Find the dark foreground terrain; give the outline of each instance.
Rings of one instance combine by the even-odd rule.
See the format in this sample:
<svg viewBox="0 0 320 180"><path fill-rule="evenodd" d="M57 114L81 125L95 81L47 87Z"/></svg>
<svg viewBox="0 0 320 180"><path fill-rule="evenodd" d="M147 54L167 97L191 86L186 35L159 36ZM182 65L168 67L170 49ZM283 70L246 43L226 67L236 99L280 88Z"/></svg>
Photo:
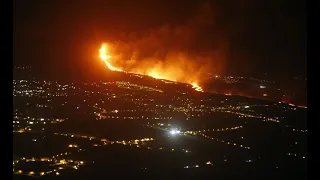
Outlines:
<svg viewBox="0 0 320 180"><path fill-rule="evenodd" d="M130 79L125 81L115 81L76 83L66 83L51 81L43 81L18 79L14 81L13 144L14 142L13 168L14 179L153 179L302 179L306 179L307 166L306 139L307 134L306 123L306 109L290 105L236 96L228 96L195 91L189 85L161 80L148 80L138 82Z"/></svg>

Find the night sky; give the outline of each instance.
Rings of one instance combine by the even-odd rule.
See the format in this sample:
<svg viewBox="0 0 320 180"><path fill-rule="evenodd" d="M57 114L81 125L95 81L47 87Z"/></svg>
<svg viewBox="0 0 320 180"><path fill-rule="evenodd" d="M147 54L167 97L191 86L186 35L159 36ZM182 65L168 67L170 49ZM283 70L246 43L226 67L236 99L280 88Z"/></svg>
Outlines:
<svg viewBox="0 0 320 180"><path fill-rule="evenodd" d="M207 1L185 0L136 0L132 1L128 0L80 1L49 0L45 1L35 0L14 0L14 65L21 65L25 64L33 66L36 71L59 77L67 76L72 77L78 77L87 75L96 70L96 66L92 57L103 41L129 41L128 37L135 33L139 34L156 29L164 25L179 27L195 15L198 8L209 3L211 8L209 16L204 20L212 22L204 28L196 29L202 36L197 36L190 47L191 51L201 52L205 49L216 48L223 49L225 54L222 62L212 61L224 65L222 75L262 76L266 71L269 76L277 78L299 76L306 77L306 10L305 1L289 0L247 0L241 1L225 0Z"/></svg>

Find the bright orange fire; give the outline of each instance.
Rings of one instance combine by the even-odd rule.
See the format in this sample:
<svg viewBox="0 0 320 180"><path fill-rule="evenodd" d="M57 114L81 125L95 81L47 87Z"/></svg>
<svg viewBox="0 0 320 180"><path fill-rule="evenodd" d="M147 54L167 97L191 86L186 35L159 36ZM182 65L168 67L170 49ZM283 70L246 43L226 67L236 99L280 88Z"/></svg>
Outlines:
<svg viewBox="0 0 320 180"><path fill-rule="evenodd" d="M197 91L203 92L203 90L199 85L198 87L197 83L193 83L191 84L193 88Z"/></svg>
<svg viewBox="0 0 320 180"><path fill-rule="evenodd" d="M113 71L124 71L122 70L111 65L112 64L108 61L112 58L111 57L109 54L108 49L106 44L102 44L101 48L99 49L100 55L101 60L105 63L108 68Z"/></svg>
<svg viewBox="0 0 320 180"><path fill-rule="evenodd" d="M172 81L176 81L176 79L172 78L174 75L175 74L174 71L170 72L165 72L160 68L157 67L145 70L138 69L140 70L134 69L128 71L128 73L132 73L144 75L147 75L156 79L163 79ZM110 70L115 71L126 72L124 69L116 67L112 64L112 57L108 48L107 44L103 43L100 49L99 48L100 58ZM183 83L187 83L193 86L191 87L197 91L202 92L203 92L203 89L195 82L193 81L189 82L187 81Z"/></svg>

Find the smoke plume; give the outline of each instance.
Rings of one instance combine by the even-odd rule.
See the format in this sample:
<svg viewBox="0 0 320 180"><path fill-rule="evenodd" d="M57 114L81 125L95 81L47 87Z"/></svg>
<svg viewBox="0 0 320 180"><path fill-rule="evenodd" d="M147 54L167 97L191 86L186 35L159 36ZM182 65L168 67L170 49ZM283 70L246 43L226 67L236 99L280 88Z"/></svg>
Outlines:
<svg viewBox="0 0 320 180"><path fill-rule="evenodd" d="M117 67L121 67L124 71L150 75L167 79L190 83L195 82L199 83L201 76L206 73L221 73L228 51L228 42L224 33L216 27L217 13L214 12L214 8L209 2L201 6L195 11L195 15L188 19L183 24L176 26L168 25L164 25L158 28L148 30L142 33L128 33L123 41L111 42L110 52L113 56L111 63Z"/></svg>

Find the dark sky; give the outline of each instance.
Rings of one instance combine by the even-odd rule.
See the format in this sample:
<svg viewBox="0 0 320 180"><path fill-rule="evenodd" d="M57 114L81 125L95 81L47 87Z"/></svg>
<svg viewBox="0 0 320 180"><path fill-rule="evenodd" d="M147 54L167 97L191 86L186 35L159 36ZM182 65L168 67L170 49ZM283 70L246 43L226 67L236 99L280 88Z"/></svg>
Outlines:
<svg viewBox="0 0 320 180"><path fill-rule="evenodd" d="M166 25L178 27L195 15L197 7L209 2L212 7L212 26L205 31L201 29L202 36L195 41L193 45L197 51L208 48L218 48L223 45L226 53L221 63L224 67L222 74L229 75L237 75L258 76L266 72L273 77L298 76L306 76L306 17L305 2L301 0L244 0L240 1L228 0L215 0L207 1L185 0L106 0L102 1L96 0L92 1L54 0L14 0L14 65L27 64L31 65L40 72L61 76L70 76L75 77L95 71L95 67L92 57L103 40L114 40L130 41L126 37L130 34L145 32Z"/></svg>

